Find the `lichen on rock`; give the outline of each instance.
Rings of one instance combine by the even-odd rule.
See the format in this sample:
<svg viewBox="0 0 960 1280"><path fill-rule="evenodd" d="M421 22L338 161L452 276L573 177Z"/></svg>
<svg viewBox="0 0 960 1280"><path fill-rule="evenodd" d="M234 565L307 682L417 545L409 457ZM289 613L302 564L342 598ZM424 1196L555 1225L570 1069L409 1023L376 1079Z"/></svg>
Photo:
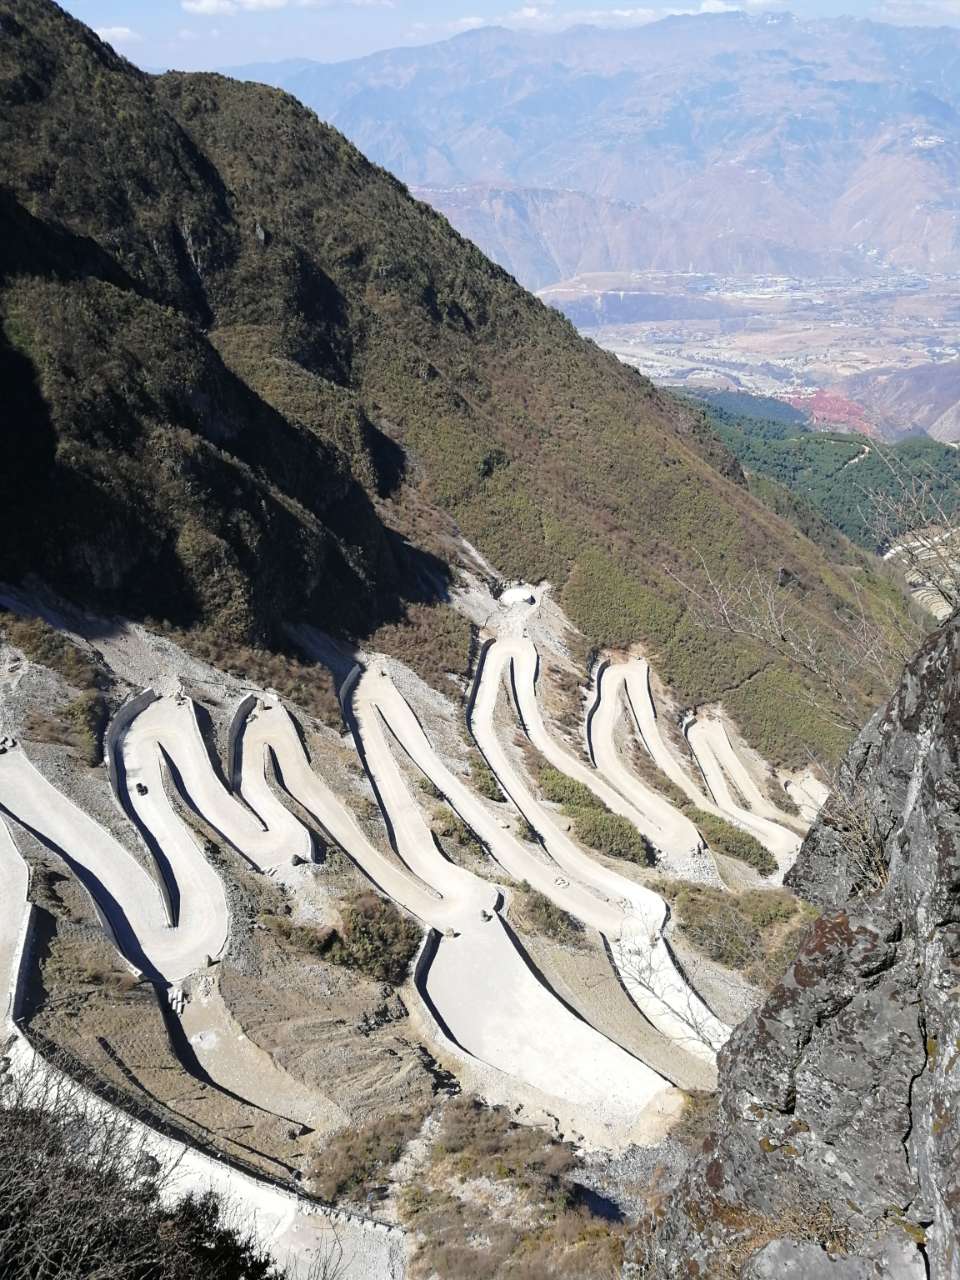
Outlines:
<svg viewBox="0 0 960 1280"><path fill-rule="evenodd" d="M895 694L863 731L844 762L836 790L805 841L787 883L820 908L792 967L763 1006L740 1026L720 1055L719 1122L640 1245L648 1276L810 1280L888 1276L960 1280L960 814L960 617L930 637L908 667Z"/></svg>

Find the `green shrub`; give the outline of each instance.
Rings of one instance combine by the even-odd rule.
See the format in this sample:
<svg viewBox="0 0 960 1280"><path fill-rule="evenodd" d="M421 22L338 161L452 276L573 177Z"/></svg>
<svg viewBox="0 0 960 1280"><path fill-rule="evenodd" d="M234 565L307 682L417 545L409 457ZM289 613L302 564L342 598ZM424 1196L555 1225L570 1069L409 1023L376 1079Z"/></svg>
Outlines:
<svg viewBox="0 0 960 1280"><path fill-rule="evenodd" d="M761 876L766 877L777 871L777 860L756 838L714 815L691 806L686 809L687 814L698 828L712 850L717 853L737 859L756 869Z"/></svg>
<svg viewBox="0 0 960 1280"><path fill-rule="evenodd" d="M377 980L397 986L406 978L410 964L420 944L422 935L419 926L404 916L394 904L372 892L361 892L342 908L343 932L335 934L326 953L334 962L356 969Z"/></svg>
<svg viewBox="0 0 960 1280"><path fill-rule="evenodd" d="M742 972L753 984L769 990L778 982L795 957L803 933L815 914L814 909L784 889L768 890L750 890L735 894L710 886L681 881L663 881L656 887L672 904L681 934L696 949L717 962Z"/></svg>
<svg viewBox="0 0 960 1280"><path fill-rule="evenodd" d="M586 785L568 776L550 765L542 764L537 771L537 778L542 795L547 800L565 807L584 809L602 807L602 803Z"/></svg>
<svg viewBox="0 0 960 1280"><path fill-rule="evenodd" d="M165 625L162 631L188 652L230 674L264 688L274 688L280 695L329 727L343 730L343 721L334 681L330 670L318 663L311 663L289 653L238 642L225 632L210 628L195 628L185 631Z"/></svg>
<svg viewBox="0 0 960 1280"><path fill-rule="evenodd" d="M284 916L266 916L263 923L296 950L321 956L334 963L358 970L368 977L397 986L404 981L422 937L420 928L404 916L394 904L370 891L362 891L340 906L342 931L328 926L297 926Z"/></svg>
<svg viewBox="0 0 960 1280"><path fill-rule="evenodd" d="M108 720L108 709L103 694L88 688L66 707L65 716L75 735L77 748L88 765L95 766L103 760L103 736Z"/></svg>
<svg viewBox="0 0 960 1280"><path fill-rule="evenodd" d="M649 841L626 818L602 809L572 809L568 811L572 817L574 833L582 843L606 855L645 865L653 865L655 861L654 851Z"/></svg>
<svg viewBox="0 0 960 1280"><path fill-rule="evenodd" d="M455 811L445 805L434 810L432 829L435 834L443 838L452 840L460 848L467 848L471 846L480 847L480 843L472 830Z"/></svg>
<svg viewBox="0 0 960 1280"><path fill-rule="evenodd" d="M430 605L414 603L406 606L403 617L399 621L384 624L364 639L364 646L374 651L382 652L407 664L431 686L448 695L460 695L462 691L457 681L465 679L469 672L473 649L473 628L468 619L445 602Z"/></svg>
<svg viewBox="0 0 960 1280"><path fill-rule="evenodd" d="M609 811L601 800L584 784L569 777L552 766L535 760L533 766L540 789L545 799L560 804L565 815L571 818L574 834L582 843L602 853L641 864L652 865L656 859L649 841L626 819Z"/></svg>
<svg viewBox="0 0 960 1280"><path fill-rule="evenodd" d="M0 637L24 652L27 658L56 672L69 684L83 691L105 689L109 682L106 674L93 658L59 631L39 617L23 617L0 609Z"/></svg>
<svg viewBox="0 0 960 1280"><path fill-rule="evenodd" d="M504 796L493 772L482 757L477 754L471 758L470 771L470 779L473 786L478 793L488 799L497 802L504 801Z"/></svg>
<svg viewBox="0 0 960 1280"><path fill-rule="evenodd" d="M347 1128L328 1139L308 1171L308 1179L319 1196L332 1203L344 1197L361 1202L371 1187L382 1181L389 1168L398 1160L408 1142L417 1134L423 1122L423 1116L412 1112L401 1112L371 1120L360 1126Z"/></svg>
<svg viewBox="0 0 960 1280"><path fill-rule="evenodd" d="M577 945L581 942L584 930L582 924L567 912L554 904L551 900L524 881L519 886L519 906L522 922L535 932L567 945Z"/></svg>

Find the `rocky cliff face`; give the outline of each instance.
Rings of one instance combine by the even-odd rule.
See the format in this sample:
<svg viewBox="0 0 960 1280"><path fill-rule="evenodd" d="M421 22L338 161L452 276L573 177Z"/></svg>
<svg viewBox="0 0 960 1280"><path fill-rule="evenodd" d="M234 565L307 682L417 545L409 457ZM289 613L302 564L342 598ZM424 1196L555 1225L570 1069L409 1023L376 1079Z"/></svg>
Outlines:
<svg viewBox="0 0 960 1280"><path fill-rule="evenodd" d="M821 909L794 966L763 1007L739 1028L722 1055L718 1134L712 1135L663 1210L647 1244L649 1275L757 1280L890 1277L947 1280L960 1278L960 774L960 617L929 639L911 663L893 700L866 728L848 755L837 792L806 840L789 881Z"/></svg>

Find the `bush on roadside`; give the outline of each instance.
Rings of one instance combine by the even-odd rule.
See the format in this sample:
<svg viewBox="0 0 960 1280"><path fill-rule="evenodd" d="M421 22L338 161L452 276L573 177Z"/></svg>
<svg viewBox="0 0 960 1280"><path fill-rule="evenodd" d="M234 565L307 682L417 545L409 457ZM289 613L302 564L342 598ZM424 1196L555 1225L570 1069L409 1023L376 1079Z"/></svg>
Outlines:
<svg viewBox="0 0 960 1280"><path fill-rule="evenodd" d="M717 853L740 860L755 869L763 878L773 874L777 869L776 859L756 838L721 818L689 805L685 811L690 820L696 825L712 850Z"/></svg>
<svg viewBox="0 0 960 1280"><path fill-rule="evenodd" d="M399 1205L401 1218L415 1242L411 1270L413 1280L463 1280L545 1280L607 1280L620 1274L624 1256L624 1231L620 1223L595 1216L583 1201L575 1179L577 1165L573 1148L541 1129L518 1125L504 1108L488 1107L474 1098L462 1097L448 1103L427 1163L417 1178L402 1190ZM498 1210L491 1213L491 1190Z"/></svg>
<svg viewBox="0 0 960 1280"><path fill-rule="evenodd" d="M397 986L404 981L422 937L420 928L391 902L370 891L358 893L349 903L339 908L344 930L336 933L326 953L329 959L350 968L356 968L371 978Z"/></svg>
<svg viewBox="0 0 960 1280"><path fill-rule="evenodd" d="M520 918L532 931L566 945L579 945L584 931L582 924L567 912L553 903L550 899L530 886L528 882L524 881L519 885L518 896L518 905Z"/></svg>
<svg viewBox="0 0 960 1280"><path fill-rule="evenodd" d="M238 678L263 688L273 688L284 698L329 727L342 731L343 721L332 673L323 665L302 660L292 654L258 647L238 642L222 631L199 627L188 630L178 630L166 624L158 628L189 653Z"/></svg>
<svg viewBox="0 0 960 1280"><path fill-rule="evenodd" d="M358 1127L350 1127L335 1134L326 1141L307 1172L307 1179L317 1195L330 1202L346 1199L362 1204L371 1190L382 1183L388 1170L400 1157L406 1145L418 1132L423 1122L423 1115L405 1111L371 1119Z"/></svg>
<svg viewBox="0 0 960 1280"><path fill-rule="evenodd" d="M602 803L586 785L570 777L548 764L541 764L537 771L537 779L541 793L546 800L562 806L580 809L598 808L602 807Z"/></svg>
<svg viewBox="0 0 960 1280"><path fill-rule="evenodd" d="M110 684L106 674L91 656L62 633L39 617L23 617L0 608L0 637L23 652L29 660L55 671L69 684L82 691L104 689Z"/></svg>
<svg viewBox="0 0 960 1280"><path fill-rule="evenodd" d="M473 831L453 809L445 805L434 810L431 826L435 834L441 838L451 840L460 848L467 848L471 846L479 846L479 842Z"/></svg>
<svg viewBox="0 0 960 1280"><path fill-rule="evenodd" d="M343 928L339 930L329 926L307 926L294 924L286 916L269 916L264 918L265 925L293 949L323 957L331 962L360 971L368 977L397 986L404 982L422 937L420 928L400 912L394 904L371 891L361 891L339 908Z"/></svg>
<svg viewBox="0 0 960 1280"><path fill-rule="evenodd" d="M756 986L769 990L776 985L796 955L801 936L815 913L813 909L786 890L750 890L737 894L710 886L681 881L662 881L655 887L671 902L681 934L693 947L716 962L740 971Z"/></svg>
<svg viewBox="0 0 960 1280"><path fill-rule="evenodd" d="M587 846L607 855L643 865L654 865L656 858L650 842L626 818L602 809L590 808L569 811L573 821L573 830L578 839Z"/></svg>
<svg viewBox="0 0 960 1280"><path fill-rule="evenodd" d="M0 1125L0 1276L29 1280L55 1276L67 1280L96 1275L116 1280L281 1280L282 1273L213 1193L178 1195L175 1168L160 1164L122 1114L103 1105L63 1073L50 1072L39 1062L29 1069L10 1068L5 1076Z"/></svg>
<svg viewBox="0 0 960 1280"><path fill-rule="evenodd" d="M555 768L534 758L533 769L541 792L545 799L560 805L564 814L571 819L575 836L584 844L604 854L645 865L653 865L655 861L654 851L648 840L626 819L609 811L600 799L583 783L571 778Z"/></svg>
<svg viewBox="0 0 960 1280"><path fill-rule="evenodd" d="M470 781L476 791L485 798L497 802L502 802L505 798L493 772L478 752L471 756L470 769Z"/></svg>
<svg viewBox="0 0 960 1280"><path fill-rule="evenodd" d="M93 766L99 765L103 758L103 738L109 716L106 702L102 694L89 688L68 705L65 712L65 719L72 729L78 750L87 764Z"/></svg>

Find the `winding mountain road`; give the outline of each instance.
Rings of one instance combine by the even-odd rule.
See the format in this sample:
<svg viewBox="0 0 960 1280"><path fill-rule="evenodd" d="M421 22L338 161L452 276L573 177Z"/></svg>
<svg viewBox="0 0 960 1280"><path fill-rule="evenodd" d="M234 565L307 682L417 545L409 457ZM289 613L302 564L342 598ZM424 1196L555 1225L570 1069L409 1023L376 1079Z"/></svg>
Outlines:
<svg viewBox="0 0 960 1280"><path fill-rule="evenodd" d="M541 875L538 883L525 871L521 875L559 906L595 928L607 938L616 967L631 997L651 1023L683 1050L711 1063L731 1030L711 1012L680 973L662 933L669 913L661 896L613 870L581 848L538 799L499 740L495 725L496 704L516 653L523 655L524 644L500 646L499 640L486 649L477 682L469 725L479 748L503 789L539 836L554 863L565 874L560 878ZM534 719L529 699L523 699L524 723L539 722L538 740L549 739L538 710ZM570 753L551 748L549 759L565 761ZM575 885L593 891L584 907L583 890L574 898ZM503 839L491 850L503 865ZM520 846L527 864L534 860L524 845ZM599 783L604 796L612 789ZM506 866L515 877L519 872Z"/></svg>
<svg viewBox="0 0 960 1280"><path fill-rule="evenodd" d="M177 983L223 952L228 937L229 917L222 881L192 840L181 837L164 850L168 875L174 878L179 908L174 925L161 886L125 848L39 773L18 745L0 756L0 808L60 856L89 892L103 924L123 955L150 979L165 986ZM150 776L154 786L163 787Z"/></svg>
<svg viewBox="0 0 960 1280"><path fill-rule="evenodd" d="M739 790L741 782L746 782L746 792L755 792L765 808L773 808L760 795L732 747L722 722L713 718L705 717L690 721L686 727L687 739L700 767L714 804L720 815L755 837L777 860L781 878L795 859L801 843L800 836L786 827L741 805L731 790L730 779ZM748 794L741 792L748 802Z"/></svg>
<svg viewBox="0 0 960 1280"><path fill-rule="evenodd" d="M693 879L717 879L715 868L704 854L705 844L693 823L665 798L647 786L624 765L616 740L616 727L629 702L626 679L627 664L606 665L598 674L595 706L588 720L588 744L598 770L642 812L649 814L661 834L657 844L664 869L678 876L688 876ZM704 874L707 866L713 871L713 876Z"/></svg>
<svg viewBox="0 0 960 1280"><path fill-rule="evenodd" d="M622 691L642 741L655 764L698 808L730 822L754 836L775 856L782 873L796 856L801 840L786 824L789 820L763 795L734 749L721 721L710 717L695 718L686 727L687 739L708 791L703 790L692 780L661 733L650 685L650 670L646 660L640 659L609 665L601 676L601 689L605 682L611 693ZM739 803L730 788L730 779L752 807L748 809Z"/></svg>

